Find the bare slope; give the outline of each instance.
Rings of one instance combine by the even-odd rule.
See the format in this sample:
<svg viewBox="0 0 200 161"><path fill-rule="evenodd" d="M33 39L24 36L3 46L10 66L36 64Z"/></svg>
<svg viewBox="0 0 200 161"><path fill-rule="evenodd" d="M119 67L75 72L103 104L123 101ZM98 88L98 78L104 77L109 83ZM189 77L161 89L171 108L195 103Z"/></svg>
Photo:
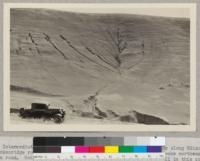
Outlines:
<svg viewBox="0 0 200 161"><path fill-rule="evenodd" d="M146 16L115 14L103 15L105 14L83 14L63 12L47 10L27 9L15 9L11 11L11 84L15 86L25 87L53 95L63 95L74 104L83 100L92 95L101 89L97 96L97 101L98 107L105 110L110 109L124 115L130 110L136 110L145 113L159 116L168 120L173 123L189 123L189 21L186 19L154 17Z"/></svg>

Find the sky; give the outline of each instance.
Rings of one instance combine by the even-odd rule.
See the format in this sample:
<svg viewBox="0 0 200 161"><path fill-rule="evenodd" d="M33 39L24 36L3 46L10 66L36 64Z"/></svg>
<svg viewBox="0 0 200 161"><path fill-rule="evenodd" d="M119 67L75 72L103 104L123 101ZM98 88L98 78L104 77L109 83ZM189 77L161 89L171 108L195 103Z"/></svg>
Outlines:
<svg viewBox="0 0 200 161"><path fill-rule="evenodd" d="M131 14L148 15L156 16L171 17L180 17L189 18L190 16L190 9L188 8L148 8L131 8L133 7L127 8L128 7L124 8L123 7L115 8L79 8L73 7L75 8L60 8L55 10L69 11L72 12L89 13L118 13ZM52 8L50 9L54 9L56 8Z"/></svg>
<svg viewBox="0 0 200 161"><path fill-rule="evenodd" d="M195 4L189 3L29 3L14 3L9 5L11 6L9 7L18 8L41 8L58 10L71 12L88 13L117 13L147 15L155 16L172 17L180 17L189 18L194 13L195 9Z"/></svg>

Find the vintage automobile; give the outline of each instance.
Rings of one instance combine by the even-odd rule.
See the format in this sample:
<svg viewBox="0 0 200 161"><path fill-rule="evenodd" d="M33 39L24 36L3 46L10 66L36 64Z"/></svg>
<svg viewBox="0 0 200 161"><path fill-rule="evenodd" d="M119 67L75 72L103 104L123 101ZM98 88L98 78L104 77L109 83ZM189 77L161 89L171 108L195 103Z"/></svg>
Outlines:
<svg viewBox="0 0 200 161"><path fill-rule="evenodd" d="M23 118L40 118L49 119L53 119L55 123L62 123L64 121L65 111L62 109L53 109L49 108L49 105L42 103L32 103L31 105L31 109L20 108L19 113L19 115Z"/></svg>

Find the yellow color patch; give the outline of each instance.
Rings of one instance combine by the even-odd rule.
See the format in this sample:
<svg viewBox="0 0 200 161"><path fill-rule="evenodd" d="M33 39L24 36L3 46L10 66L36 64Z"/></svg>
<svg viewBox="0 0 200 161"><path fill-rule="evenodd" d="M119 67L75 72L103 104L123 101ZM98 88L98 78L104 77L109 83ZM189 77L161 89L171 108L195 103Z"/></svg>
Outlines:
<svg viewBox="0 0 200 161"><path fill-rule="evenodd" d="M105 146L105 153L118 153L119 151L119 147L117 146Z"/></svg>

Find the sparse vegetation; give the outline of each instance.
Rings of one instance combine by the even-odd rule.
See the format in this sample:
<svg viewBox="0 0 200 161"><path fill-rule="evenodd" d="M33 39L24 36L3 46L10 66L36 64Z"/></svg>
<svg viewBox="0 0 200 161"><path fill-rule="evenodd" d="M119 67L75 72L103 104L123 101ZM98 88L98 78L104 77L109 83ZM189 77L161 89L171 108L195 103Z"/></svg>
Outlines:
<svg viewBox="0 0 200 161"><path fill-rule="evenodd" d="M11 48L11 90L11 104L13 108L29 104L38 100L46 100L62 106L67 111L66 122L72 119L75 123L80 118L84 118L83 123L87 118L94 119L98 121L120 121L125 123L129 122L145 124L149 122L156 124L156 121L161 124L167 124L168 122L158 116L163 116L172 123L183 123L188 124L190 120L188 116L189 106L189 101L188 92L190 87L189 58L190 54L189 29L189 20L172 18L119 14L99 14L78 14L51 10L23 9L13 9L11 12L11 40L10 44ZM130 107L141 112L134 112L130 113Z"/></svg>

